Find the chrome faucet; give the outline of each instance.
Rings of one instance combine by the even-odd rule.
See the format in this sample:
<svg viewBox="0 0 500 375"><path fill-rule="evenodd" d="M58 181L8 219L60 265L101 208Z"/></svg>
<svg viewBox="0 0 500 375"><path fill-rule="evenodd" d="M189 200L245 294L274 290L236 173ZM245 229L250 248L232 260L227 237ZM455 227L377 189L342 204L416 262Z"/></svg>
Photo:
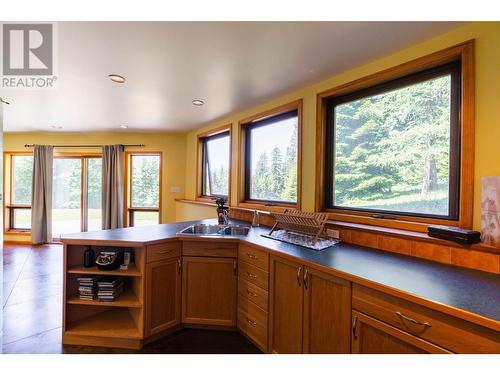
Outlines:
<svg viewBox="0 0 500 375"><path fill-rule="evenodd" d="M223 209L221 210L220 210L218 214L218 218L219 224L226 225L230 224L229 223L228 209Z"/></svg>

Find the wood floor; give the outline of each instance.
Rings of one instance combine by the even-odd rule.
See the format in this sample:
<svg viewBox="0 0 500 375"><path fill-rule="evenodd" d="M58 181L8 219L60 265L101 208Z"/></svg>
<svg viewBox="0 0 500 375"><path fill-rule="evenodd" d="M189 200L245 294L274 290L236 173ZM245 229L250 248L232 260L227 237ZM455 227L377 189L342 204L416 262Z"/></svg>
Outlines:
<svg viewBox="0 0 500 375"><path fill-rule="evenodd" d="M37 353L41 354L64 353L131 353L198 354L255 354L261 352L238 332L185 329L145 346L141 351L62 345L61 341L62 287L62 245L48 245L37 247L22 245L5 245L3 253L3 353Z"/></svg>

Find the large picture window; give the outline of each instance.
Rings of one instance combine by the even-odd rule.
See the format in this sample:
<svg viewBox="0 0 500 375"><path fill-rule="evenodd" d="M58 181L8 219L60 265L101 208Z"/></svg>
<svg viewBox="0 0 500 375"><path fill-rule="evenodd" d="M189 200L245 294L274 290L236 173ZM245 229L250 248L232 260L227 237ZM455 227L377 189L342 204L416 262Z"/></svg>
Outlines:
<svg viewBox="0 0 500 375"><path fill-rule="evenodd" d="M202 196L209 197L222 196L227 197L229 192L230 153L230 131L225 132L201 138L202 146Z"/></svg>
<svg viewBox="0 0 500 375"><path fill-rule="evenodd" d="M448 64L344 95L328 99L326 104L325 208L370 212L376 217L390 217L391 214L457 220L459 212L460 174L460 113L461 81L460 62Z"/></svg>
<svg viewBox="0 0 500 375"><path fill-rule="evenodd" d="M8 230L30 231L31 227L31 212L32 190L33 160L33 155L29 154L13 154L10 159L11 167L11 179L10 202L8 206L9 215Z"/></svg>
<svg viewBox="0 0 500 375"><path fill-rule="evenodd" d="M63 234L102 230L101 192L102 188L102 158L98 156L70 156L59 154L54 157L53 166L52 232L55 240L59 239Z"/></svg>
<svg viewBox="0 0 500 375"><path fill-rule="evenodd" d="M141 226L158 224L160 221L160 198L161 153L130 153L128 156L128 190L129 194L128 203L128 226Z"/></svg>
<svg viewBox="0 0 500 375"><path fill-rule="evenodd" d="M289 111L248 123L244 125L245 139L245 169L244 180L245 184L244 197L245 202L260 202L266 204L281 204L296 205L298 201L298 174L299 142L299 112L296 108Z"/></svg>

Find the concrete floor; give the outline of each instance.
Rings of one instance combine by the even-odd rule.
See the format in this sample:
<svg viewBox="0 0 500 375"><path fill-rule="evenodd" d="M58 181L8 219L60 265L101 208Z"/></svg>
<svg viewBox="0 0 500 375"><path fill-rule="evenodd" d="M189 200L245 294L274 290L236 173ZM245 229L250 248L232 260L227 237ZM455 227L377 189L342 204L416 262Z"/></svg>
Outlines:
<svg viewBox="0 0 500 375"><path fill-rule="evenodd" d="M61 245L47 245L36 247L24 245L5 245L3 255L3 300L3 353L37 353L42 354L65 353L135 353L180 354L184 353L197 354L255 354L260 352L254 345L236 331L221 331L186 329L180 331L148 345L139 352L135 351L79 346L61 345L62 299L62 256L63 250Z"/></svg>

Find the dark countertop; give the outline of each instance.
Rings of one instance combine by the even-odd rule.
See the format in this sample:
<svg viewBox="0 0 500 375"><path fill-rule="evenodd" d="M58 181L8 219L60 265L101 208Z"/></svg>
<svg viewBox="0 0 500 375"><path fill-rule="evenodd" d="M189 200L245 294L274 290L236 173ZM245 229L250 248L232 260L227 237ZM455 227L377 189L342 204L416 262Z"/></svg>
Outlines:
<svg viewBox="0 0 500 375"><path fill-rule="evenodd" d="M251 228L248 236L242 237L241 241L265 247L278 253L284 254L330 269L343 277L350 278L355 282L357 277L434 303L436 308L444 305L484 318L498 322L500 327L500 275L468 269L374 249L343 243L337 244L332 248L321 251L316 251L266 238L260 235L269 231L267 227ZM141 245L178 237L176 233L188 226L197 223L216 223L216 220L205 220L132 228L127 228L94 232L81 233L65 236L62 240L67 243L93 243L101 241L110 241L129 246L134 243ZM249 223L232 220L230 223L249 226ZM214 237L203 237L209 240Z"/></svg>

